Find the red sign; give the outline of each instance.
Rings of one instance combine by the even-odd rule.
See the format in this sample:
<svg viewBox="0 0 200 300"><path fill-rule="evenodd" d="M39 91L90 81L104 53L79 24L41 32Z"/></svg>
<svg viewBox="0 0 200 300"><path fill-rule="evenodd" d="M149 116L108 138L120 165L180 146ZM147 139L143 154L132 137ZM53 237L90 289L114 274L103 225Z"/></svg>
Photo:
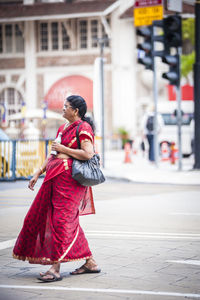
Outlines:
<svg viewBox="0 0 200 300"><path fill-rule="evenodd" d="M62 110L64 102L67 96L71 95L72 94L80 95L85 99L89 111L92 111L93 107L93 83L90 79L83 76L77 75L72 75L74 76L70 76L62 78L53 84L46 95L45 98L48 104L48 108L54 110Z"/></svg>
<svg viewBox="0 0 200 300"><path fill-rule="evenodd" d="M134 8L135 7L146 7L151 6L160 5L162 4L162 0L138 0L136 1L135 2Z"/></svg>
<svg viewBox="0 0 200 300"><path fill-rule="evenodd" d="M193 101L194 97L194 95L193 86L191 86L187 84L188 85L183 85L181 88L182 100L185 101L183 100L189 101ZM171 101L176 101L176 90L175 86L171 85L166 86L168 87L168 99Z"/></svg>

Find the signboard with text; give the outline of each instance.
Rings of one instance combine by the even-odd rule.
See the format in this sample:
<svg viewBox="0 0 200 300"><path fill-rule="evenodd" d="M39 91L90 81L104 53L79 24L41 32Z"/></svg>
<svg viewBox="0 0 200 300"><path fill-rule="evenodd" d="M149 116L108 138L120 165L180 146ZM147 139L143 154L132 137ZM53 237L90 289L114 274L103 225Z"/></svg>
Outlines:
<svg viewBox="0 0 200 300"><path fill-rule="evenodd" d="M135 2L134 9L134 24L136 27L139 26L148 26L153 24L151 23L155 20L162 20L163 18L163 9L162 0L139 0Z"/></svg>

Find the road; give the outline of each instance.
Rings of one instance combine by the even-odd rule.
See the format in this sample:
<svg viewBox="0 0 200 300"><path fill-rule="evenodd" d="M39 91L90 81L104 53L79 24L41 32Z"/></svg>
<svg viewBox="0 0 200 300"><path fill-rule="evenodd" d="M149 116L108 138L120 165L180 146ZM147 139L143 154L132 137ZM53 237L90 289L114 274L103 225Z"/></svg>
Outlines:
<svg viewBox="0 0 200 300"><path fill-rule="evenodd" d="M60 282L44 284L38 283L36 278L39 271L46 270L48 266L33 265L12 259L12 245L22 225L24 216L28 209L41 183L41 179L34 193L27 189L28 181L20 181L13 183L0 183L0 258L1 262L0 281L0 299L21 299L81 299L146 299L150 300L159 299L200 299L200 187L195 185L137 184L124 181L109 181L94 188L94 195L97 215L81 217L81 224L84 229L94 256L98 262L102 270L100 274L91 274L80 276L70 276L69 272L83 263L81 262L74 262L63 264L61 269L64 279Z"/></svg>

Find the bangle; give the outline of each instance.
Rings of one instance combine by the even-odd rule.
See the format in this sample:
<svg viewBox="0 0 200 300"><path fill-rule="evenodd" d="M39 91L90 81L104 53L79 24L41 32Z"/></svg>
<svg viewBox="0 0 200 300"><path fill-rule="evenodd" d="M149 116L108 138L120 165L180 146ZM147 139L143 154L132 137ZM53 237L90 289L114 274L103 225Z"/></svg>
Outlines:
<svg viewBox="0 0 200 300"><path fill-rule="evenodd" d="M44 172L42 167L40 167L40 171L43 172L41 174Z"/></svg>

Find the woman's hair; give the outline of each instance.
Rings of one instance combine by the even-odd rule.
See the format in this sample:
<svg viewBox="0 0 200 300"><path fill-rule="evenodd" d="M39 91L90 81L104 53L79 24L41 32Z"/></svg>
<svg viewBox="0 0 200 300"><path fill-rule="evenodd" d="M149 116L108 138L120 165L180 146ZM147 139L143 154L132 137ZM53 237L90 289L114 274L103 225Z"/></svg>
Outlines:
<svg viewBox="0 0 200 300"><path fill-rule="evenodd" d="M94 133L95 131L95 126L93 120L89 117L88 116L86 117L85 115L87 111L87 106L86 102L83 97L82 97L78 95L72 95L68 97L67 96L66 101L68 101L73 109L78 109L79 111L79 115L83 121L87 121L85 122L89 123L93 130Z"/></svg>

